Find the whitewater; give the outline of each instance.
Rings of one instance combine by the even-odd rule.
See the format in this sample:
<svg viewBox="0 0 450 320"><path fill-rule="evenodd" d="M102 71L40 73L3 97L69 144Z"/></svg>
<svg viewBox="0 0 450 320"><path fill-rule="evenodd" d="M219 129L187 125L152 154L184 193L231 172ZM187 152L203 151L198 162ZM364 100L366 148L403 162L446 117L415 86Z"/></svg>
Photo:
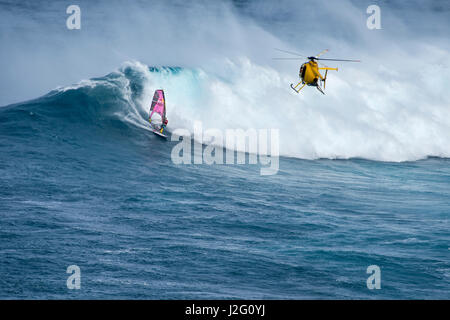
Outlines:
<svg viewBox="0 0 450 320"><path fill-rule="evenodd" d="M237 7L226 1L214 5L198 1L189 6L178 2L168 5L156 1L150 9L140 2L125 8L113 1L100 12L83 2L86 12L94 11L96 15L87 15L87 24L96 26L78 34L62 31L54 33L54 41L24 34L17 37L26 41L10 40L7 51L2 53L5 73L2 80L5 94L26 88L28 79L19 79L12 73L25 68L32 79L38 77L31 92L44 83L49 92L56 81L71 81L77 73L98 77L113 71L120 94L130 102L120 111L124 120L146 129L145 115L154 89L163 88L167 93L170 128L192 128L195 121L201 121L205 128L280 129L280 155L305 159L340 159L361 158L382 161L415 161L429 156L450 157L450 96L448 92L450 58L446 32L448 28L448 11L442 10L440 16L432 16L433 8L419 3L388 7L383 12L383 22L389 26L389 30L368 30L365 26L365 7L349 1L331 5L320 1L315 11L311 5L285 1L285 5L275 6L269 1L240 3ZM332 49L325 57L362 59L362 64L340 63L338 72L330 72L326 95L322 96L310 88L298 95L290 89L289 84L298 82L298 68L303 61L281 61L272 59L284 55L273 48L296 51L306 55L316 54L326 48ZM5 42L10 20L20 20L18 24L41 29L43 33L53 28L53 24L36 26L16 13L5 11L4 18L6 30L1 33ZM331 15L320 31L313 27L312 32L291 33L298 18L306 25L323 16L325 11ZM100 80L84 80L74 86L59 82L61 91L82 86L103 85ZM130 68L143 90L134 93L124 72ZM150 72L151 67L174 67L178 72ZM411 21L418 16L429 28L419 29ZM29 48L40 53L27 61L23 51ZM273 11L273 17L284 17L269 24L267 14ZM63 4L56 2L50 5L52 15ZM180 27L184 30L182 37L176 32ZM58 54L49 49L57 46ZM314 14L302 15L304 10ZM132 100L131 94L139 95ZM200 16L202 23L196 24ZM4 101L15 99L4 97Z"/></svg>
<svg viewBox="0 0 450 320"><path fill-rule="evenodd" d="M179 128L186 128L192 132L195 121L201 121L205 128L223 129L236 128L243 129L276 128L280 129L280 155L308 159L330 158L338 159L361 158L384 161L411 161L423 159L429 156L450 157L450 122L449 95L435 87L435 82L409 81L405 83L400 79L382 83L386 67L381 66L378 75L365 74L356 70L346 70L346 77L357 79L355 83L331 74L326 96L321 96L311 90L300 96L292 92L288 85L294 76L281 73L275 69L254 64L247 58L242 58L234 62L226 59L220 67L220 73L208 72L201 69L179 69L175 72L163 67L161 72L152 72L150 67L136 61L126 63L114 75L120 75L117 86L123 98L130 102L117 115L122 119L144 129L148 128L146 116L154 90L164 88L168 100L169 131ZM132 101L127 71L140 79L143 90L138 99ZM102 80L83 81L79 85L58 89L64 91L82 86L102 85ZM448 83L448 73L444 72L442 78L435 81ZM435 70L431 69L430 74L423 77L432 78ZM423 95L424 90L433 94Z"/></svg>

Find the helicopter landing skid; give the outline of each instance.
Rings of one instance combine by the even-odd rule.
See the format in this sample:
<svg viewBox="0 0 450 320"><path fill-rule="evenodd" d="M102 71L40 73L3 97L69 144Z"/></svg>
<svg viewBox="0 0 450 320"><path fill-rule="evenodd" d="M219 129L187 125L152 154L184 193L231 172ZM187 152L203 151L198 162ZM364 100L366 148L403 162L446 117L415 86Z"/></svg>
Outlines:
<svg viewBox="0 0 450 320"><path fill-rule="evenodd" d="M293 90L298 93L301 91L306 84L307 83L303 84L303 86L299 88L301 89L296 90L296 89L301 83L300 81L294 88L293 84L290 85Z"/></svg>
<svg viewBox="0 0 450 320"><path fill-rule="evenodd" d="M325 95L324 91L322 89L322 87L321 89L319 85L316 86L316 87L321 93Z"/></svg>

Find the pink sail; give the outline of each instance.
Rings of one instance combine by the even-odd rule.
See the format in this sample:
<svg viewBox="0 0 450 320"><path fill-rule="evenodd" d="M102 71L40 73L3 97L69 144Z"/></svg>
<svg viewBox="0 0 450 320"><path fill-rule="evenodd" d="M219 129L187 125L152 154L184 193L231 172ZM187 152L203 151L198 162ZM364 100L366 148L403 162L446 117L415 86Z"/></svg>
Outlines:
<svg viewBox="0 0 450 320"><path fill-rule="evenodd" d="M162 90L155 90L155 91L151 105L150 110L149 120L151 119L153 114L156 113L160 115L163 123L166 118L166 108L165 104L164 91Z"/></svg>

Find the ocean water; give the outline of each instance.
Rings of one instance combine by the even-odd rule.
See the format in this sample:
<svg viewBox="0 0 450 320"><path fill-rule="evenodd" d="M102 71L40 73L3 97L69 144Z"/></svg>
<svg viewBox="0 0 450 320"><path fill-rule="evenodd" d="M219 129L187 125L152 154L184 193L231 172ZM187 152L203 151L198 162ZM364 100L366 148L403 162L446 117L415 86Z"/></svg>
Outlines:
<svg viewBox="0 0 450 320"><path fill-rule="evenodd" d="M5 106L0 107L0 299L450 299L449 215L450 211L450 98L445 88L449 73L439 73L436 80L425 83L411 78L410 66L426 55L435 59L424 73L449 66L447 44L439 42L440 32L411 56L395 47L379 55L401 54L394 64L369 59L365 67L346 66L330 79L325 97L310 87L300 96L291 91L288 84L295 79L297 66L281 66L248 48L261 46L263 41L240 46L251 38L267 40L266 46L285 44L285 27L298 16L283 11L283 19L266 22L276 9L271 2L242 1L204 8L206 27L186 36L195 39L208 32L218 32L211 21L219 16L232 33L243 35L226 43L227 50L219 53L204 45L199 57L169 56L170 68L162 56L141 58L138 51L129 60L117 55L121 63L105 72L112 60L100 67L88 61L98 60L92 50L84 56L86 67L98 75L71 82L68 76L78 77L78 58L74 55L65 75L55 74L63 68L46 43L36 61L49 55L55 63L29 91L37 97L20 99L23 93L2 91ZM165 89L169 123L168 134L182 127L191 130L197 120L206 128L279 129L280 155L277 174L262 176L260 164L174 164L171 154L178 141L164 140L151 133L147 122L149 102L155 89ZM371 56L361 48L363 41L346 39L357 28L347 25L346 34L332 34L345 44L335 46L345 54L352 47L357 54ZM69 291L67 267L75 264L81 271L81 289ZM377 265L381 272L381 289L367 289L368 266ZM327 29L342 24L342 17L361 8L351 2L342 1L345 10L326 23ZM14 7L7 3L2 5L11 16L28 17L33 7ZM12 41L3 58L19 47L3 30L1 41ZM384 28L390 30L389 17L410 7L393 6ZM184 15L188 31L196 14L194 9ZM35 89L44 83L55 88L40 96ZM87 33L94 22L95 12L87 11ZM433 16L434 10L448 14L442 7L424 11L423 17ZM412 49L407 36L416 26L397 40ZM193 42L179 39L188 56ZM181 10L178 3L166 9L169 15ZM54 20L48 21L38 15L36 22L53 26ZM175 36L166 24L155 29ZM55 1L49 16L57 15L52 9L67 5ZM2 64L19 64L21 57ZM167 46L178 44L168 36ZM380 44L391 40L376 36ZM413 17L417 11L407 11L406 17ZM213 48L222 45L211 40ZM435 28L445 30L448 23ZM317 37L321 30L311 29ZM13 29L7 34L19 36ZM37 64L31 68L49 67Z"/></svg>

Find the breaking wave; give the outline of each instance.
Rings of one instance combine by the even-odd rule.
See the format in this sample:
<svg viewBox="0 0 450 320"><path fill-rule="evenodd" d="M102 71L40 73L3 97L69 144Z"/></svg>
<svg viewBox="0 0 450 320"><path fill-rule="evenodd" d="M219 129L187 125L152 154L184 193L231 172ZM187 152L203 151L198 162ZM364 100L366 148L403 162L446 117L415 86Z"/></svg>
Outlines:
<svg viewBox="0 0 450 320"><path fill-rule="evenodd" d="M383 9L383 31L368 31L365 27L365 7L345 0L336 5L321 1L314 4L315 10L309 4L286 1L285 5L275 7L271 1L224 3L209 6L200 1L189 5L181 22L175 18L186 5L158 3L146 11L149 16L139 14L144 8L129 6L135 20L120 23L122 15L111 16L118 26L130 26L131 34L110 25L101 28L116 36L118 43L104 35L86 33L81 43L97 43L99 52L106 51L109 65L116 58L122 60L122 67L106 76L82 81L75 85L60 87L41 98L0 109L3 115L13 110L33 109L35 113L51 117L53 122L69 120L87 126L93 124L106 128L110 125L148 131L146 116L154 89L163 88L166 94L170 132L180 127L192 130L195 121L201 121L204 129L267 128L279 129L280 155L308 159L328 158L335 159L362 158L384 161L413 161L431 156L450 157L450 96L447 89L450 78L450 62L445 31L448 24L446 7L413 9L409 7ZM332 49L328 57L363 59L361 64L339 64L339 72L329 72L325 96L308 86L298 95L288 86L298 80L298 68L301 61L277 61L270 59L280 54L272 49L278 47L312 55L326 46ZM421 16L425 21L437 20L423 30L411 25L412 31L405 28L406 22L399 19L401 10L409 10L407 17ZM298 34L290 32L296 21L308 22L328 16L320 30L314 29ZM73 69L78 66L77 56L81 57L83 66L88 64L85 51L92 53L92 47L82 46L82 52L71 46L75 53L71 54ZM159 27L167 35L156 48L143 40L158 35ZM53 53L46 47L38 52L47 52L45 59L53 59ZM116 55L105 43L125 51ZM206 12L200 25L198 11L201 7ZM181 23L186 39L177 36ZM120 5L112 2L107 13ZM157 65L174 65L183 67L153 67ZM309 10L311 16L302 15L302 10ZM437 10L442 13L439 17L431 14ZM283 19L268 19L269 14ZM91 59L100 61L97 56L89 55ZM100 70L92 63L91 70ZM165 20L159 18L163 9ZM41 74L51 75L50 70ZM61 53L67 53L62 46Z"/></svg>

